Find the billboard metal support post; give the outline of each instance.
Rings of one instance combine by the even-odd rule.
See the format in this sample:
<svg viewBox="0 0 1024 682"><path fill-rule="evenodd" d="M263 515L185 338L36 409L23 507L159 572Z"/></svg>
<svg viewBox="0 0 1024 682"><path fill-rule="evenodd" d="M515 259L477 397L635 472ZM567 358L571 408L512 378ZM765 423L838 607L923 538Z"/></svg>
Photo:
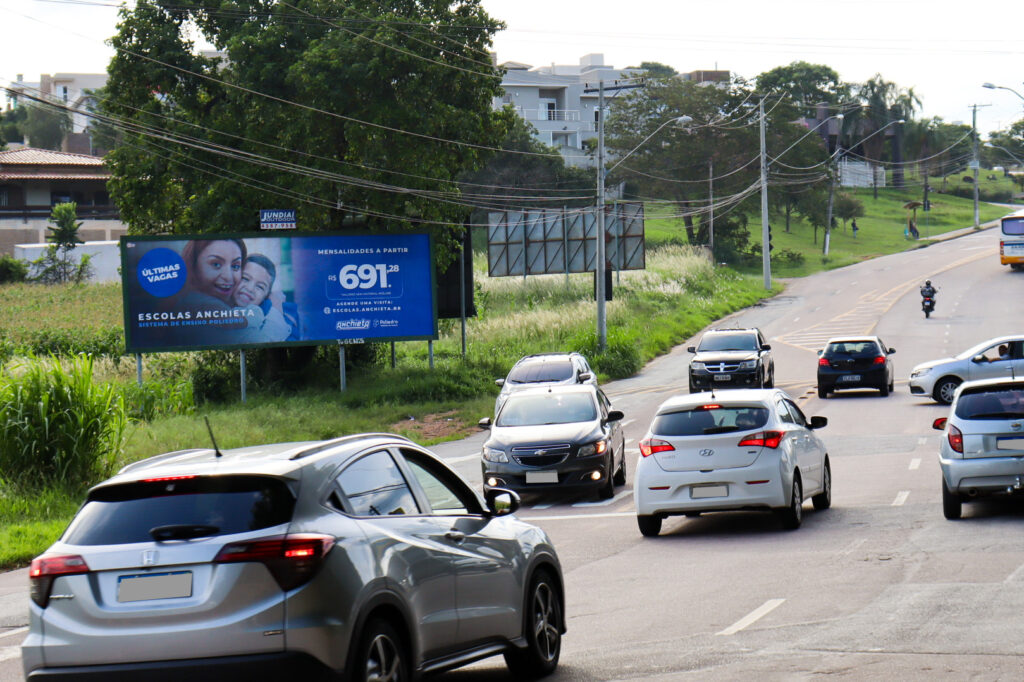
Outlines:
<svg viewBox="0 0 1024 682"><path fill-rule="evenodd" d="M428 340L428 355L429 367L432 371L434 368L434 355L433 340Z"/></svg>
<svg viewBox="0 0 1024 682"><path fill-rule="evenodd" d="M136 354L137 376L137 385L141 388L143 384L143 365L142 356L141 352Z"/></svg>
<svg viewBox="0 0 1024 682"><path fill-rule="evenodd" d="M241 395L241 402L246 403L246 370L245 351L240 349L240 373Z"/></svg>
<svg viewBox="0 0 1024 682"><path fill-rule="evenodd" d="M396 354L396 346L394 341L390 341L391 359L391 368L395 369L397 365Z"/></svg>
<svg viewBox="0 0 1024 682"><path fill-rule="evenodd" d="M338 349L339 347L339 363L340 385L340 391L344 392L346 389L345 355L345 345L339 342Z"/></svg>
<svg viewBox="0 0 1024 682"><path fill-rule="evenodd" d="M459 290L461 327L461 344L462 358L465 359L467 350L466 329L465 279L465 250L464 244L459 253L460 273L460 285Z"/></svg>

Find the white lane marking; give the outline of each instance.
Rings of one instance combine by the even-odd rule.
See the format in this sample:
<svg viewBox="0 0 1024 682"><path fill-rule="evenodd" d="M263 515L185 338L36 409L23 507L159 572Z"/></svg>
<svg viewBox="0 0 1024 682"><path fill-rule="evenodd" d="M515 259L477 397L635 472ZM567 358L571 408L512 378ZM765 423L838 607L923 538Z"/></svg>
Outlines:
<svg viewBox="0 0 1024 682"><path fill-rule="evenodd" d="M623 428L635 422L637 420L633 419L622 421L621 425Z"/></svg>
<svg viewBox="0 0 1024 682"><path fill-rule="evenodd" d="M1007 576L1003 583L1010 583L1016 581L1019 576L1024 572L1024 564L1020 566Z"/></svg>
<svg viewBox="0 0 1024 682"><path fill-rule="evenodd" d="M610 499L594 502L583 502L575 503L571 506L575 508L581 508L603 506L607 506L623 498L624 496L632 494L632 490L623 490Z"/></svg>
<svg viewBox="0 0 1024 682"><path fill-rule="evenodd" d="M900 491L897 495L891 506L903 506L907 499L911 491Z"/></svg>
<svg viewBox="0 0 1024 682"><path fill-rule="evenodd" d="M926 445L928 440L927 437L920 437L918 440L918 444L919 446Z"/></svg>
<svg viewBox="0 0 1024 682"><path fill-rule="evenodd" d="M909 470L917 470L920 466L921 462L921 458L913 458L909 464Z"/></svg>
<svg viewBox="0 0 1024 682"><path fill-rule="evenodd" d="M839 556L845 557L851 554L867 541L863 538L854 541L844 549L839 552Z"/></svg>
<svg viewBox="0 0 1024 682"><path fill-rule="evenodd" d="M743 618L727 628L715 634L721 636L727 636L732 635L744 629L757 621L785 602L785 599L770 599L761 606Z"/></svg>
<svg viewBox="0 0 1024 682"><path fill-rule="evenodd" d="M482 456L478 453L470 455L463 456L443 459L444 462L448 464L453 464L480 458Z"/></svg>
<svg viewBox="0 0 1024 682"><path fill-rule="evenodd" d="M636 441L636 439L634 438L626 438L624 442L625 443L632 443ZM630 448L627 448L626 452L630 452Z"/></svg>
<svg viewBox="0 0 1024 682"><path fill-rule="evenodd" d="M626 448L625 452L628 454L638 454L640 453L640 449L638 448Z"/></svg>
<svg viewBox="0 0 1024 682"><path fill-rule="evenodd" d="M796 317L792 320L794 323L799 321L800 319L800 317Z"/></svg>
<svg viewBox="0 0 1024 682"><path fill-rule="evenodd" d="M14 659L20 656L20 646L12 646L10 647L6 647L0 648L0 661L4 661Z"/></svg>
<svg viewBox="0 0 1024 682"><path fill-rule="evenodd" d="M0 633L0 638L3 638L20 634L27 633L29 629L27 626L24 626Z"/></svg>
<svg viewBox="0 0 1024 682"><path fill-rule="evenodd" d="M572 520L581 519L585 520L589 519L604 518L629 517L637 516L634 510L629 512L611 512L587 514L583 513L546 516L525 516L521 518L527 522L543 521Z"/></svg>
<svg viewBox="0 0 1024 682"><path fill-rule="evenodd" d="M532 506L532 509L537 510L542 510L550 508L553 506L553 503L545 503L543 504L539 504Z"/></svg>

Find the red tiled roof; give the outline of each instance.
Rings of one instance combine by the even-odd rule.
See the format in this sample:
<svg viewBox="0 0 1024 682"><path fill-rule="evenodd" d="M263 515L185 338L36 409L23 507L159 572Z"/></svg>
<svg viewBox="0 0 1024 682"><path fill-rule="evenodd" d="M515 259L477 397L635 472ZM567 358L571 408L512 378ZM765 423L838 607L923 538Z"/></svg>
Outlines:
<svg viewBox="0 0 1024 682"><path fill-rule="evenodd" d="M105 181L109 180L111 176L109 172L102 171L60 172L56 169L38 170L31 169L23 170L18 169L6 170L0 169L0 181L21 180L82 180Z"/></svg>
<svg viewBox="0 0 1024 682"><path fill-rule="evenodd" d="M27 147L23 148L0 152L0 168L10 165L83 166L103 166L103 159L99 157L80 154L54 151Z"/></svg>

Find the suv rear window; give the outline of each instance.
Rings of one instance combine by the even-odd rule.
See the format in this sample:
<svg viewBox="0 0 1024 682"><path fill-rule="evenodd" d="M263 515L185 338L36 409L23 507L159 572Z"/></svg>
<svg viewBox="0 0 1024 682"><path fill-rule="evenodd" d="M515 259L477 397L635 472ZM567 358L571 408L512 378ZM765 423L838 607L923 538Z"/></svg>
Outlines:
<svg viewBox="0 0 1024 682"><path fill-rule="evenodd" d="M523 363L513 367L508 376L508 381L520 383L532 383L564 381L573 378L573 363L569 360L549 360Z"/></svg>
<svg viewBox="0 0 1024 682"><path fill-rule="evenodd" d="M1024 418L1024 388L1009 388L1005 389L966 393L961 395L958 400L955 413L958 418L965 419L989 419L996 420Z"/></svg>
<svg viewBox="0 0 1024 682"><path fill-rule="evenodd" d="M698 348L700 352L715 351L727 351L731 350L744 351L753 351L758 350L757 334L746 332L716 332L706 334L702 339Z"/></svg>
<svg viewBox="0 0 1024 682"><path fill-rule="evenodd" d="M768 422L769 410L762 406L721 406L709 409L704 407L694 409L663 413L656 416L651 427L652 434L658 436L687 436L723 433L761 428Z"/></svg>
<svg viewBox="0 0 1024 682"><path fill-rule="evenodd" d="M149 530L158 527L190 524L214 527L216 532L205 533L204 537L253 531L289 522L296 501L283 480L262 476L218 476L176 480L137 482L100 488L93 491L63 536L62 541L75 545L110 545L153 541Z"/></svg>
<svg viewBox="0 0 1024 682"><path fill-rule="evenodd" d="M877 356L881 354L876 343L872 341L847 341L830 343L825 349L824 354L827 357L834 357L838 356L860 358Z"/></svg>

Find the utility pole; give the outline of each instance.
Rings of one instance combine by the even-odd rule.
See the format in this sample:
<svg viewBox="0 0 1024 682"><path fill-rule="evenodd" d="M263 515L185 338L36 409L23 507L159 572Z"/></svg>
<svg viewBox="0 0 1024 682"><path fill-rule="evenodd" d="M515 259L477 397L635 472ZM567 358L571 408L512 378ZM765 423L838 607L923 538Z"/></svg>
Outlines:
<svg viewBox="0 0 1024 682"><path fill-rule="evenodd" d="M714 260L714 210L713 187L713 156L711 156L708 163L709 167L709 175L708 179L709 189L709 246L711 251L713 262Z"/></svg>
<svg viewBox="0 0 1024 682"><path fill-rule="evenodd" d="M767 173L766 142L766 128L764 108L764 97L759 101L760 131L760 175L761 197L762 235L762 251L763 283L766 290L771 290L770 238L768 214Z"/></svg>
<svg viewBox="0 0 1024 682"><path fill-rule="evenodd" d="M980 226L979 207L979 167L980 163L979 142L976 119L977 119L977 109L981 106L988 106L990 105L971 105L972 111L972 124L973 148L971 165L973 173L973 198L974 228L978 230Z"/></svg>
<svg viewBox="0 0 1024 682"><path fill-rule="evenodd" d="M827 203L825 233L823 243L823 254L827 256L829 254L830 238L834 201L835 187L836 183L834 163L830 163L830 169L832 176L829 188L829 193Z"/></svg>
<svg viewBox="0 0 1024 682"><path fill-rule="evenodd" d="M599 80L598 125L597 191L596 240L596 256L595 271L596 283L598 354L602 353L606 350L607 337L605 289L605 219L604 204L605 200L604 119L605 108L604 93L604 80Z"/></svg>

